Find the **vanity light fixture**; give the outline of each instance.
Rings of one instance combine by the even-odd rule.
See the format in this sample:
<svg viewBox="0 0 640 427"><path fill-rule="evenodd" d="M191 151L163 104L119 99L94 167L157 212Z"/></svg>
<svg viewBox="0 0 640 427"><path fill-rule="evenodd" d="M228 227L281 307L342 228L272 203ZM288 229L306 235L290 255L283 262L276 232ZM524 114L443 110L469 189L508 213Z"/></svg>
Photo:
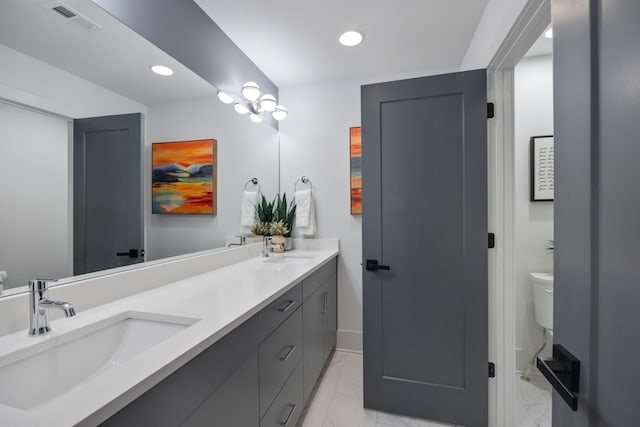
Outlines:
<svg viewBox="0 0 640 427"><path fill-rule="evenodd" d="M240 114L250 113L250 119L255 123L261 123L264 119L264 112L272 113L273 118L278 121L284 120L287 116L287 109L278 103L276 97L270 94L262 94L261 90L258 84L252 81L248 81L242 86L241 91L242 95L248 102L240 101L236 101L233 97L221 90L218 90L217 95L221 102L228 104L233 104L234 110Z"/></svg>
<svg viewBox="0 0 640 427"><path fill-rule="evenodd" d="M159 75L164 76L170 76L174 74L174 71L168 67L161 65L154 65L149 68L153 71L153 72Z"/></svg>
<svg viewBox="0 0 640 427"><path fill-rule="evenodd" d="M220 101L226 104L230 104L235 102L234 98L229 95L225 92L221 90L218 90L217 95Z"/></svg>
<svg viewBox="0 0 640 427"><path fill-rule="evenodd" d="M545 37L548 39L552 39L553 37L553 29L551 28L545 32Z"/></svg>
<svg viewBox="0 0 640 427"><path fill-rule="evenodd" d="M357 45L361 43L364 38L364 33L358 30L348 30L341 34L338 38L339 42L343 45L348 47L352 47Z"/></svg>

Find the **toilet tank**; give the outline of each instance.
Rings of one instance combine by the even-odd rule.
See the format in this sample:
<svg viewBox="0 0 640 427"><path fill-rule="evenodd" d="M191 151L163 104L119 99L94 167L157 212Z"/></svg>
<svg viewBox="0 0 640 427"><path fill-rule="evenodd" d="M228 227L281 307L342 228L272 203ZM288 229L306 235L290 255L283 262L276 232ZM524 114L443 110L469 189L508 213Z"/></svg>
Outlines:
<svg viewBox="0 0 640 427"><path fill-rule="evenodd" d="M542 327L551 330L553 329L553 273L531 273L530 275L532 284L534 303L535 318L537 323Z"/></svg>

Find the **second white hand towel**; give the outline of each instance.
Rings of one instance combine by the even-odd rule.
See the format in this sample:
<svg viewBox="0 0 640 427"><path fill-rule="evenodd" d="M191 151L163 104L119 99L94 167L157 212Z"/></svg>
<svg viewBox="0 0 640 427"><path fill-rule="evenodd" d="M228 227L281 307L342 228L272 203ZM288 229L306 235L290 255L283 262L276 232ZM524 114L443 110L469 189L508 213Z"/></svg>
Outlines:
<svg viewBox="0 0 640 427"><path fill-rule="evenodd" d="M251 227L255 220L256 210L256 206L258 198L258 192L252 192L244 191L241 204L241 227Z"/></svg>
<svg viewBox="0 0 640 427"><path fill-rule="evenodd" d="M297 233L303 236L312 236L315 232L316 225L315 222L315 209L314 202L311 190L295 191L296 211L296 215L295 226Z"/></svg>

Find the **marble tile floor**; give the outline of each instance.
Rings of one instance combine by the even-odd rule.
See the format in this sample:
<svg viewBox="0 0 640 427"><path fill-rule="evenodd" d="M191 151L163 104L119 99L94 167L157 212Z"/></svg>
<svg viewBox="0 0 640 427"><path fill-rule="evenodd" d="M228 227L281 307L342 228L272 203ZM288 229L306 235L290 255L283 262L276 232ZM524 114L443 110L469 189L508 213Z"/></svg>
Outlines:
<svg viewBox="0 0 640 427"><path fill-rule="evenodd" d="M530 382L524 381L520 379L520 372L515 375L516 395L514 401L514 418L516 427L551 427L551 416L552 402L550 386L542 376L538 375L532 375Z"/></svg>
<svg viewBox="0 0 640 427"><path fill-rule="evenodd" d="M441 423L380 412L363 408L362 401L363 397L362 368L363 359L361 354L348 353L335 351L315 391L310 404L298 423L298 427L387 427L391 426L412 427L455 427L450 425Z"/></svg>

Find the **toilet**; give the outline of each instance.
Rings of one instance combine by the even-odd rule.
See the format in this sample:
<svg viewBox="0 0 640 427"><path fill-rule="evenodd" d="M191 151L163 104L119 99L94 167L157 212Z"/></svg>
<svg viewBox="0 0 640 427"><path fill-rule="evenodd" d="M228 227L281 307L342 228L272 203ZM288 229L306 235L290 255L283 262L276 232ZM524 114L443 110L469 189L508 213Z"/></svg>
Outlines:
<svg viewBox="0 0 640 427"><path fill-rule="evenodd" d="M529 373L536 363L536 359L546 347L550 337L553 337L553 273L530 273L533 291L535 319L539 326L543 327L543 343L539 350L532 357L527 368L521 378L523 380L530 381Z"/></svg>
<svg viewBox="0 0 640 427"><path fill-rule="evenodd" d="M533 291L535 318L537 323L542 327L546 329L552 334L553 326L553 273L530 273Z"/></svg>

